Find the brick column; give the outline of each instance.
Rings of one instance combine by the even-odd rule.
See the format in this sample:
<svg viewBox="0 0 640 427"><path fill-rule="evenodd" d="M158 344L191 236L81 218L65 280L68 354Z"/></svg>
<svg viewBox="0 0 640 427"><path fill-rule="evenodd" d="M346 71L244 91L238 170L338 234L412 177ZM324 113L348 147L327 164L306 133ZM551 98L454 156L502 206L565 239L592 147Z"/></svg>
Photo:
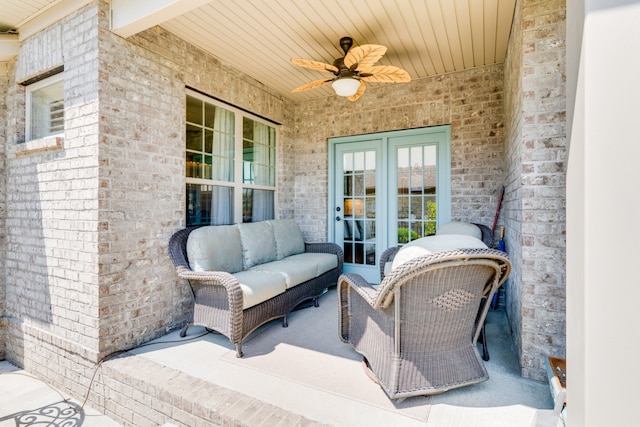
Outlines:
<svg viewBox="0 0 640 427"><path fill-rule="evenodd" d="M506 238L508 251L516 267L507 287L507 301L509 317L524 376L545 381L544 362L547 356L565 357L565 229L566 106L565 97L565 0L526 0L518 3L505 69L505 111L507 127L508 181L505 206Z"/></svg>

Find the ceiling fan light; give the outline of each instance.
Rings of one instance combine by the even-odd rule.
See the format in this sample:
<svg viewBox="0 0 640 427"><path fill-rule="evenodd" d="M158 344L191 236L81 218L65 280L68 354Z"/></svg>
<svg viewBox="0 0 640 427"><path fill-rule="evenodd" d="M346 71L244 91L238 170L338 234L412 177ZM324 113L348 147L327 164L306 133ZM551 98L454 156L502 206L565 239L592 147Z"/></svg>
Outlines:
<svg viewBox="0 0 640 427"><path fill-rule="evenodd" d="M358 90L360 86L360 81L351 77L343 77L337 79L332 82L332 86L338 96L348 97L354 95Z"/></svg>

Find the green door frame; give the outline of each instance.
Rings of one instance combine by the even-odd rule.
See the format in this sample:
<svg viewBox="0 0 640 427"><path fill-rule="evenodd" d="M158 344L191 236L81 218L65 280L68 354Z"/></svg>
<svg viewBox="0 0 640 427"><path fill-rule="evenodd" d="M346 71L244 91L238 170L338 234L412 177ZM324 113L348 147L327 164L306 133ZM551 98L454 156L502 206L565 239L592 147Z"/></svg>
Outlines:
<svg viewBox="0 0 640 427"><path fill-rule="evenodd" d="M346 147L357 149L368 144L381 146L381 151L376 162L380 168L378 180L379 186L376 190L379 199L376 211L377 224L376 229L376 247L378 248L376 264L372 269L373 273L379 271L377 264L382 251L392 245L397 245L397 207L395 194L397 187L397 175L396 171L397 159L397 148L416 146L435 145L437 154L436 194L437 198L436 227L451 220L451 129L449 124L441 126L393 131L370 134L328 138L328 181L329 185L328 202L328 233L329 241L340 243L336 237L336 217L341 215L335 210L339 205L336 197L337 185L342 185L338 180L336 166L338 162L336 155Z"/></svg>

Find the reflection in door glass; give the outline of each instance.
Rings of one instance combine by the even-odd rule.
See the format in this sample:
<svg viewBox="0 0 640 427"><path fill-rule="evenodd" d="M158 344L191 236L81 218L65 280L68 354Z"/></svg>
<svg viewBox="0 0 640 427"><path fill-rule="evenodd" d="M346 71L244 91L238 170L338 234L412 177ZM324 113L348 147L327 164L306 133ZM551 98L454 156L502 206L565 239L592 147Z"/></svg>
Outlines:
<svg viewBox="0 0 640 427"><path fill-rule="evenodd" d="M398 221L397 225L398 235L398 243L403 244L431 234L435 234L436 228L436 178L437 174L436 165L436 147L431 145L399 148L397 152L397 180L398 186L397 191Z"/></svg>
<svg viewBox="0 0 640 427"><path fill-rule="evenodd" d="M353 264L376 265L375 222L376 171L375 169L376 155L375 151L358 152L347 153L343 154L343 186L344 232L343 242L345 262Z"/></svg>

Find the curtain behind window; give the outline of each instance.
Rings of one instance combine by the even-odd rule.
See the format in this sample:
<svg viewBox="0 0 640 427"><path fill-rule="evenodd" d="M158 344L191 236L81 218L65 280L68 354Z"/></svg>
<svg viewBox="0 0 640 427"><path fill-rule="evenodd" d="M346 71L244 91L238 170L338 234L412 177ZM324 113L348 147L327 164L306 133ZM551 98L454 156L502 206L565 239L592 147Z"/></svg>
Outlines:
<svg viewBox="0 0 640 427"><path fill-rule="evenodd" d="M214 106L215 110L213 124L214 131L212 145L213 162L212 169L212 179L218 181L224 181L232 183L234 179L234 113ZM233 188L224 186L213 186L211 202L211 225L220 225L233 224Z"/></svg>

